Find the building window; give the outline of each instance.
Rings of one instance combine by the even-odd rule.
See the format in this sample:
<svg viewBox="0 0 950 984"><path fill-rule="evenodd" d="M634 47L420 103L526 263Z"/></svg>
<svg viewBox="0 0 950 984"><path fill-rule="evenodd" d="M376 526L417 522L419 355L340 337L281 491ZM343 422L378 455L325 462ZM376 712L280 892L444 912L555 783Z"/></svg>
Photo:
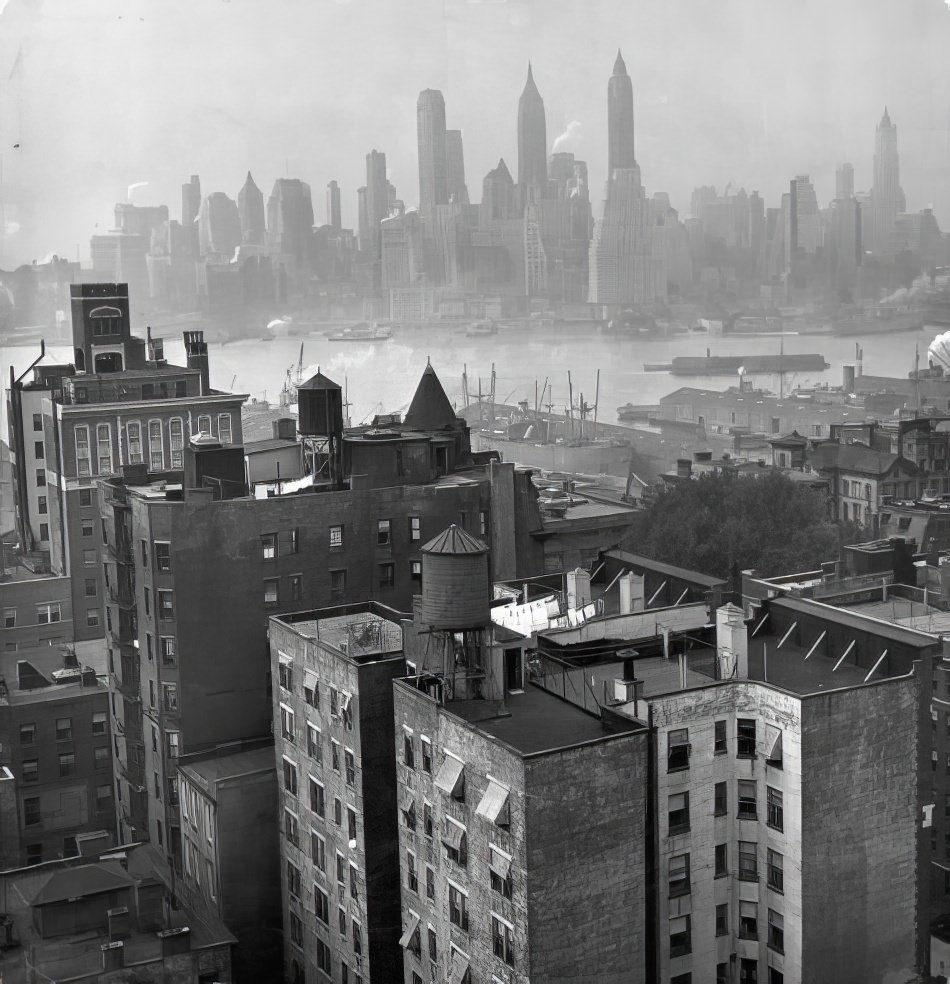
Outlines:
<svg viewBox="0 0 950 984"><path fill-rule="evenodd" d="M34 441L34 455L36 459L40 460L44 458L44 441Z"/></svg>
<svg viewBox="0 0 950 984"><path fill-rule="evenodd" d="M380 588L393 588L395 581L395 565L391 563L378 564L379 579L378 583Z"/></svg>
<svg viewBox="0 0 950 984"><path fill-rule="evenodd" d="M45 469L39 467L36 471L36 487L42 488L46 486L46 478Z"/></svg>
<svg viewBox="0 0 950 984"><path fill-rule="evenodd" d="M313 866L325 873L326 871L326 843L324 838L315 831L311 829L311 853Z"/></svg>
<svg viewBox="0 0 950 984"><path fill-rule="evenodd" d="M149 444L149 469L154 472L164 470L163 432L161 420L150 420L148 424Z"/></svg>
<svg viewBox="0 0 950 984"><path fill-rule="evenodd" d="M316 943L316 962L317 968L328 976L332 974L332 967L331 952L327 944L321 939L317 938Z"/></svg>
<svg viewBox="0 0 950 984"><path fill-rule="evenodd" d="M492 890L508 900L512 899L513 881L511 870L511 858L494 846L490 846L490 885Z"/></svg>
<svg viewBox="0 0 950 984"><path fill-rule="evenodd" d="M435 899L435 872L433 868L429 866L426 866L426 895L428 899L434 901Z"/></svg>
<svg viewBox="0 0 950 984"><path fill-rule="evenodd" d="M338 773L340 772L340 745L336 740L331 738L330 746L331 748L331 766L333 770Z"/></svg>
<svg viewBox="0 0 950 984"><path fill-rule="evenodd" d="M757 819L757 803L756 782L753 780L738 780L738 812L737 814L740 819Z"/></svg>
<svg viewBox="0 0 950 984"><path fill-rule="evenodd" d="M290 577L291 599L292 602L299 602L302 597L302 575L293 575Z"/></svg>
<svg viewBox="0 0 950 984"><path fill-rule="evenodd" d="M285 810L285 834L287 841L295 847L299 847L299 829L298 818L290 810ZM299 887L299 871L298 873L298 889ZM299 895L299 891L294 893Z"/></svg>
<svg viewBox="0 0 950 984"><path fill-rule="evenodd" d="M345 777L347 785L352 786L355 784L355 756L352 750L346 749L344 754L345 772Z"/></svg>
<svg viewBox="0 0 950 984"><path fill-rule="evenodd" d="M96 808L97 812L105 812L112 809L113 803L113 789L111 783L96 786Z"/></svg>
<svg viewBox="0 0 950 984"><path fill-rule="evenodd" d="M60 603L50 603L38 606L36 610L36 618L37 624L51 624L61 621L61 612Z"/></svg>
<svg viewBox="0 0 950 984"><path fill-rule="evenodd" d="M692 976L690 971L685 973L676 975L670 978L670 984L692 984Z"/></svg>
<svg viewBox="0 0 950 984"><path fill-rule="evenodd" d="M783 747L782 732L780 728L766 724L766 732L767 750L765 755L767 765L773 768L779 769L783 769Z"/></svg>
<svg viewBox="0 0 950 984"><path fill-rule="evenodd" d="M340 601L345 597L346 587L346 569L329 570L330 586L330 597L332 601Z"/></svg>
<svg viewBox="0 0 950 984"><path fill-rule="evenodd" d="M715 911L715 933L716 937L729 935L728 904L717 904Z"/></svg>
<svg viewBox="0 0 950 984"><path fill-rule="evenodd" d="M282 653L278 653L279 660L278 671L279 684L281 688L291 692L293 688L293 666L291 657L287 656Z"/></svg>
<svg viewBox="0 0 950 984"><path fill-rule="evenodd" d="M783 855L769 848L767 858L767 883L770 888L780 893L784 892L784 862Z"/></svg>
<svg viewBox="0 0 950 984"><path fill-rule="evenodd" d="M60 777L66 777L74 774L75 768L75 757L73 753L62 753L58 755L59 769L59 773Z"/></svg>
<svg viewBox="0 0 950 984"><path fill-rule="evenodd" d="M493 954L509 966L514 966L513 926L502 918L492 913L491 920L493 947Z"/></svg>
<svg viewBox="0 0 950 984"><path fill-rule="evenodd" d="M48 512L47 500L47 496L38 496L37 501L38 514L42 515L46 515Z"/></svg>
<svg viewBox="0 0 950 984"><path fill-rule="evenodd" d="M83 549L83 562L84 566L95 566L98 562L98 552L94 549Z"/></svg>
<svg viewBox="0 0 950 984"><path fill-rule="evenodd" d="M768 967L768 984L784 984L784 975L779 969L772 967Z"/></svg>
<svg viewBox="0 0 950 984"><path fill-rule="evenodd" d="M86 610L86 624L90 627L94 627L99 625L100 616L98 608L90 608Z"/></svg>
<svg viewBox="0 0 950 984"><path fill-rule="evenodd" d="M442 840L446 850L448 858L463 868L467 865L467 833L465 827L450 817L446 816Z"/></svg>
<svg viewBox="0 0 950 984"><path fill-rule="evenodd" d="M450 922L465 932L469 931L469 920L467 908L467 894L451 882L449 884L449 902Z"/></svg>
<svg viewBox="0 0 950 984"><path fill-rule="evenodd" d="M288 706L280 703L279 707L281 723L281 734L283 739L291 743L295 742L295 715L293 710Z"/></svg>
<svg viewBox="0 0 950 984"><path fill-rule="evenodd" d="M83 520L81 523L81 536L84 538L88 538L93 536L94 528L93 520Z"/></svg>
<svg viewBox="0 0 950 984"><path fill-rule="evenodd" d="M176 664L176 651L175 638L172 636L160 636L159 643L163 665L172 666Z"/></svg>
<svg viewBox="0 0 950 984"><path fill-rule="evenodd" d="M341 525L336 525L329 528L329 543L330 549L342 549L343 543L344 527Z"/></svg>
<svg viewBox="0 0 950 984"><path fill-rule="evenodd" d="M174 760L179 757L179 732L175 731L166 731L166 754L169 759Z"/></svg>
<svg viewBox="0 0 950 984"><path fill-rule="evenodd" d="M413 893L418 894L419 884L416 869L416 860L415 856L411 851L407 851L406 855L407 873L407 887Z"/></svg>
<svg viewBox="0 0 950 984"><path fill-rule="evenodd" d="M739 937L743 939L751 939L753 940L758 938L757 924L757 902L740 900L739 905Z"/></svg>
<svg viewBox="0 0 950 984"><path fill-rule="evenodd" d="M33 425L33 429L35 432L39 432L43 430L42 414L38 413L33 413L32 416Z"/></svg>
<svg viewBox="0 0 950 984"><path fill-rule="evenodd" d="M714 786L714 816L721 816L726 815L728 808L728 787L726 782L717 782Z"/></svg>
<svg viewBox="0 0 950 984"><path fill-rule="evenodd" d="M272 560L277 558L278 554L278 535L275 533L261 535L261 541L262 559L267 560Z"/></svg>
<svg viewBox="0 0 950 984"><path fill-rule="evenodd" d="M739 718L737 722L737 758L754 758L756 754L756 721L753 719L743 719Z"/></svg>
<svg viewBox="0 0 950 984"><path fill-rule="evenodd" d="M163 699L163 707L166 712L174 713L178 713L178 707L177 684L171 683L162 683Z"/></svg>
<svg viewBox="0 0 950 984"><path fill-rule="evenodd" d="M184 435L183 422L181 418L171 418L168 424L169 429L170 451L170 464L172 469L179 470L183 469L183 457Z"/></svg>
<svg viewBox="0 0 950 984"><path fill-rule="evenodd" d="M169 589L159 589L157 593L158 599L158 614L160 619L172 619L174 616L173 591Z"/></svg>
<svg viewBox="0 0 950 984"><path fill-rule="evenodd" d="M688 894L690 890L690 866L689 853L672 856L669 861L669 896L673 897Z"/></svg>
<svg viewBox="0 0 950 984"><path fill-rule="evenodd" d="M310 807L311 811L321 817L325 817L325 790L323 785L312 777L309 777L309 789ZM287 786L287 762L285 759L285 789ZM296 782L294 777L294 788L296 788Z"/></svg>
<svg viewBox="0 0 950 984"><path fill-rule="evenodd" d="M74 429L74 435L76 452L77 472L78 476L83 477L91 476L91 455L89 433L89 427L86 425L77 425Z"/></svg>
<svg viewBox="0 0 950 984"><path fill-rule="evenodd" d="M362 926L357 922L353 920L353 949L355 954L359 956L363 954L362 931ZM362 984L361 978L357 974L357 984Z"/></svg>
<svg viewBox="0 0 950 984"><path fill-rule="evenodd" d="M21 778L24 783L30 783L37 782L39 778L38 767L38 760L35 759L31 760L23 760L21 763Z"/></svg>
<svg viewBox="0 0 950 984"><path fill-rule="evenodd" d="M738 841L739 867L739 880L758 881L757 862L757 846L755 842L750 842Z"/></svg>
<svg viewBox="0 0 950 984"><path fill-rule="evenodd" d="M40 801L39 797L30 797L23 800L24 816L24 826L31 826L41 823L41 818Z"/></svg>
<svg viewBox="0 0 950 984"><path fill-rule="evenodd" d="M97 597L97 582L95 578L86 578L84 581L84 593L85 597Z"/></svg>
<svg viewBox="0 0 950 984"><path fill-rule="evenodd" d="M342 806L342 800L334 796L334 822L337 826L342 827L342 815L343 811Z"/></svg>
<svg viewBox="0 0 950 984"><path fill-rule="evenodd" d="M219 440L222 445L228 445L232 443L232 437L231 414L218 414L218 436Z"/></svg>
<svg viewBox="0 0 950 984"><path fill-rule="evenodd" d="M22 723L19 727L19 741L21 746L26 745L32 745L35 741L36 730L35 723Z"/></svg>
<svg viewBox="0 0 950 984"><path fill-rule="evenodd" d="M57 741L72 740L73 735L71 718L58 718L56 722L55 732Z"/></svg>
<svg viewBox="0 0 950 984"><path fill-rule="evenodd" d="M111 426L107 423L97 425L96 429L97 451L97 467L99 475L110 475L113 470L113 456Z"/></svg>
<svg viewBox="0 0 950 984"><path fill-rule="evenodd" d="M431 741L423 736L420 741L422 756L422 771L431 774L432 770L432 762Z"/></svg>
<svg viewBox="0 0 950 984"><path fill-rule="evenodd" d="M161 572L167 572L171 570L170 549L170 543L163 541L155 541L153 544L156 569Z"/></svg>
<svg viewBox="0 0 950 984"><path fill-rule="evenodd" d="M727 734L726 736L727 722L724 720L718 720L714 722L714 754L724 754L727 750Z"/></svg>
<svg viewBox="0 0 950 984"><path fill-rule="evenodd" d="M297 795L297 768L295 763L290 759L282 757L284 787L286 791L295 796Z"/></svg>
<svg viewBox="0 0 950 984"><path fill-rule="evenodd" d="M358 882L358 869L354 864L350 863L349 867L350 881L350 892L353 899L356 900L359 898Z"/></svg>
<svg viewBox="0 0 950 984"><path fill-rule="evenodd" d="M265 607L273 607L279 605L279 579L273 578L263 580L264 596L264 603Z"/></svg>
<svg viewBox="0 0 950 984"><path fill-rule="evenodd" d="M767 826L783 832L784 826L783 792L772 787L767 787Z"/></svg>
<svg viewBox="0 0 950 984"><path fill-rule="evenodd" d="M403 760L405 765L411 769L415 769L415 761L413 740L411 734L404 731L403 738Z"/></svg>
<svg viewBox="0 0 950 984"><path fill-rule="evenodd" d="M689 768L690 746L688 740L688 729L678 729L668 732L668 758L667 762L668 772L680 771Z"/></svg>
<svg viewBox="0 0 950 984"><path fill-rule="evenodd" d="M769 948L780 953L784 953L784 922L783 915L769 908L768 913L768 935L767 942Z"/></svg>
<svg viewBox="0 0 950 984"><path fill-rule="evenodd" d="M434 835L433 814L433 809L431 803L425 802L423 810L423 835L431 839Z"/></svg>
<svg viewBox="0 0 950 984"><path fill-rule="evenodd" d="M715 845L714 850L714 877L718 878L728 875L727 864L727 844L723 843Z"/></svg>
<svg viewBox="0 0 950 984"><path fill-rule="evenodd" d="M408 797L402 808L402 812L406 828L414 832L417 824L415 800ZM411 798L411 792L406 795Z"/></svg>
<svg viewBox="0 0 950 984"><path fill-rule="evenodd" d="M45 542L49 540L49 524L44 522L45 523L40 523L40 540Z"/></svg>
<svg viewBox="0 0 950 984"><path fill-rule="evenodd" d="M691 947L690 916L673 917L669 919L670 939L670 954L671 958L691 953Z"/></svg>
<svg viewBox="0 0 950 984"><path fill-rule="evenodd" d="M107 734L107 716L106 712L95 712L92 716L92 734L98 736Z"/></svg>
<svg viewBox="0 0 950 984"><path fill-rule="evenodd" d="M690 827L689 804L689 792L671 794L668 798L668 822L670 835L689 831Z"/></svg>
<svg viewBox="0 0 950 984"><path fill-rule="evenodd" d="M421 538L421 518L417 516L409 516L409 537L411 542L419 541Z"/></svg>
<svg viewBox="0 0 950 984"><path fill-rule="evenodd" d="M144 454L143 449L141 424L137 421L131 421L126 424L126 433L128 453L128 459L130 464L139 464L144 462Z"/></svg>
<svg viewBox="0 0 950 984"><path fill-rule="evenodd" d="M322 764L322 748L321 733L320 729L308 722L307 726L308 756L318 764Z"/></svg>
<svg viewBox="0 0 950 984"><path fill-rule="evenodd" d="M4 609L4 628L14 628L16 625L16 609Z"/></svg>
<svg viewBox="0 0 950 984"><path fill-rule="evenodd" d="M353 807L347 806L347 829L349 842L350 841L355 843L357 839L357 815L355 810Z"/></svg>
<svg viewBox="0 0 950 984"><path fill-rule="evenodd" d="M387 546L391 544L391 521L387 519L378 520L377 533L377 546Z"/></svg>

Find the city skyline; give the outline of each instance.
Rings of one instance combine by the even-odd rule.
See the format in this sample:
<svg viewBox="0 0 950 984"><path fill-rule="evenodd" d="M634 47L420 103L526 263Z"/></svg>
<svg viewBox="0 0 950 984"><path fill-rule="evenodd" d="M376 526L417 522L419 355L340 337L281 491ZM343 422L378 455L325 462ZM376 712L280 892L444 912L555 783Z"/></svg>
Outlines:
<svg viewBox="0 0 950 984"><path fill-rule="evenodd" d="M890 4L860 5L845 2L813 21L808 16L817 5L785 5L771 16L754 19L747 3L721 5L715 19L697 8L692 16L665 14L650 4L626 19L605 2L568 31L576 3L554 3L541 19L527 4L451 4L443 8L380 7L368 0L358 6L379 13L365 41L373 56L369 68L352 56L357 4L328 5L315 13L288 2L268 10L271 26L293 53L301 53L290 25L332 27L343 51L327 51L310 84L291 83L268 41L255 38L261 65L256 92L231 61L255 24L245 4L222 5L222 13L192 12L175 3L160 11L104 0L79 14L52 2L37 7L11 0L1 14L0 75L9 81L0 108L5 206L27 220L7 234L3 252L7 265L55 251L71 255L133 183L148 181L132 195L137 204L175 203L181 182L191 173L200 173L205 189L235 196L249 168L266 185L278 177L298 177L317 188L340 181L343 226L356 228L356 194L366 153L374 146L387 155L390 180L407 204L416 204L417 172L414 98L425 87L443 91L448 120L462 131L469 184L477 186L502 156L511 167L517 159L517 105L529 61L546 110L549 147L568 132L575 136L558 145L588 162L593 176L607 173L607 129L603 90L619 43L632 81L637 123L637 156L648 191L668 191L673 206L686 215L691 189L703 184L745 186L773 204L794 174L810 174L822 204L833 198L835 169L842 161L854 162L856 192L872 187L873 126L886 104L900 132L902 182L911 212L932 204L945 222L950 204L947 111L932 94L946 89L947 68L938 62L939 47L950 38L950 11L936 0L901 6L914 40L888 31ZM102 132L94 142L78 133L83 107L97 106L117 71L127 85L108 92L123 120L123 140ZM196 36L218 27L218 45L201 50L213 68L182 104L173 97L190 72ZM81 41L93 38L119 52L109 66L91 66ZM173 50L179 77L156 88L153 61ZM796 57L780 74L768 53L778 32ZM374 43L377 36L405 37L412 24L418 57L404 58L408 49ZM337 71L343 58L347 85L321 91L320 77ZM72 180L63 181L57 147L70 146ZM63 72L81 72L79 83L64 93ZM722 40L725 45L720 61L699 57Z"/></svg>

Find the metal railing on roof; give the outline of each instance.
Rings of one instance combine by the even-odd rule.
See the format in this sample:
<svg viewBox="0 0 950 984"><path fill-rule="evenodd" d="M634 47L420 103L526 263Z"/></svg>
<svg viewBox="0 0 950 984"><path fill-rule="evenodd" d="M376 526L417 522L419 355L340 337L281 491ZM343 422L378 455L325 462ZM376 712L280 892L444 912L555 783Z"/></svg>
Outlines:
<svg viewBox="0 0 950 984"><path fill-rule="evenodd" d="M528 671L530 681L537 686L599 717L601 713L601 706L590 684L584 667L578 667L549 655L537 652L528 659Z"/></svg>

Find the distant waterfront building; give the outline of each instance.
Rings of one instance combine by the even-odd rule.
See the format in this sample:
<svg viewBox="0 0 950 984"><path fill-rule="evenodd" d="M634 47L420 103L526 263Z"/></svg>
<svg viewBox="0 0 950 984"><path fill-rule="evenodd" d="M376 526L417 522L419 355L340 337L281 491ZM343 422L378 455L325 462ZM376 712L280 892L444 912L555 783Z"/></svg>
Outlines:
<svg viewBox="0 0 950 984"><path fill-rule="evenodd" d="M897 144L897 127L893 124L886 107L883 116L876 129L871 206L867 216L865 249L882 256L890 256L895 252L892 237L897 216L906 210L905 196L900 186L899 159Z"/></svg>
<svg viewBox="0 0 950 984"><path fill-rule="evenodd" d="M861 265L862 255L862 208L853 196L848 198L837 198L831 202L829 210L829 261L831 265L832 284L836 290L850 290L855 287L857 276L857 268Z"/></svg>
<svg viewBox="0 0 950 984"><path fill-rule="evenodd" d="M191 175L189 182L182 185L182 226L188 228L194 224L199 212L201 203L201 191L199 175Z"/></svg>
<svg viewBox="0 0 950 984"><path fill-rule="evenodd" d="M214 192L202 201L198 219L199 245L202 256L214 255L226 261L230 260L242 240L242 223L237 204L223 192Z"/></svg>
<svg viewBox="0 0 950 984"><path fill-rule="evenodd" d="M536 194L540 195L546 187L548 181L546 122L544 104L533 77L532 68L529 61L527 79L518 106L517 134L518 142L518 186L523 206L529 202L529 187L537 189Z"/></svg>
<svg viewBox="0 0 950 984"><path fill-rule="evenodd" d="M327 186L327 191L326 224L335 230L342 229L341 212L341 202L339 186L337 180L331 180Z"/></svg>
<svg viewBox="0 0 950 984"><path fill-rule="evenodd" d="M799 175L790 181L789 192L789 211L786 217L786 260L790 265L797 254L815 255L821 243L821 225L816 193L808 175Z"/></svg>
<svg viewBox="0 0 950 984"><path fill-rule="evenodd" d="M465 180L463 143L461 130L446 130L446 164L448 201L459 204L469 204L469 198Z"/></svg>
<svg viewBox="0 0 950 984"><path fill-rule="evenodd" d="M297 266L296 273L302 272L310 258L313 233L313 212L310 186L297 178L284 178L276 180L267 204L268 243L277 248L278 252L293 259Z"/></svg>
<svg viewBox="0 0 950 984"><path fill-rule="evenodd" d="M619 49L608 86L608 177L615 169L627 169L636 167L634 139L634 113L632 84Z"/></svg>
<svg viewBox="0 0 950 984"><path fill-rule="evenodd" d="M250 171L248 171L245 183L238 195L238 205L243 243L254 245L263 245L266 241L266 229L265 210L263 194L254 181Z"/></svg>
<svg viewBox="0 0 950 984"><path fill-rule="evenodd" d="M504 160L500 159L497 166L487 174L483 180L482 207L486 221L503 220L515 217L516 205L515 185L509 170Z"/></svg>
<svg viewBox="0 0 950 984"><path fill-rule="evenodd" d="M448 202L448 180L446 150L446 119L444 98L439 90L426 89L420 93L417 103L417 134L420 189L419 196L419 207L424 217L428 217L436 205Z"/></svg>
<svg viewBox="0 0 950 984"><path fill-rule="evenodd" d="M854 197L854 168L852 164L847 162L839 165L836 170L836 186L835 199L848 199Z"/></svg>

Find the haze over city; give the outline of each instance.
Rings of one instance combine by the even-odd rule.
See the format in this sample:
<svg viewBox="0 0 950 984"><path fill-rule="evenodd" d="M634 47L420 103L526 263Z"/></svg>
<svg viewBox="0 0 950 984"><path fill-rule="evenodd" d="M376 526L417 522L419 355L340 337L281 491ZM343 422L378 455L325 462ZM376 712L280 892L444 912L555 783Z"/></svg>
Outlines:
<svg viewBox="0 0 950 984"><path fill-rule="evenodd" d="M482 177L502 158L516 161L515 113L529 58L547 109L549 145L566 133L560 146L588 162L592 201L599 202L606 171L605 84L619 44L634 85L638 161L648 191L669 191L673 206L686 216L691 189L702 184L757 189L771 206L795 174L809 173L822 202L832 196L836 163L854 161L856 190L870 188L873 128L886 104L900 132L901 178L911 212L932 204L944 225L950 215L950 114L941 95L950 89L950 11L941 0L754 3L750 0L663 2L498 2L357 0L329 2L222 0L212 3L93 0L81 3L8 0L0 15L0 150L3 200L9 215L1 259L6 267L54 252L87 258L89 236L108 227L111 207L129 196L137 204L175 203L186 175L200 172L204 188L235 194L249 168L265 188L277 177L299 177L320 189L332 178L341 184L343 224L356 227L356 187L363 183L363 156L373 147L386 152L390 179L408 206L418 200L414 98L424 87L442 89L449 124L464 134L466 176L475 201Z"/></svg>

